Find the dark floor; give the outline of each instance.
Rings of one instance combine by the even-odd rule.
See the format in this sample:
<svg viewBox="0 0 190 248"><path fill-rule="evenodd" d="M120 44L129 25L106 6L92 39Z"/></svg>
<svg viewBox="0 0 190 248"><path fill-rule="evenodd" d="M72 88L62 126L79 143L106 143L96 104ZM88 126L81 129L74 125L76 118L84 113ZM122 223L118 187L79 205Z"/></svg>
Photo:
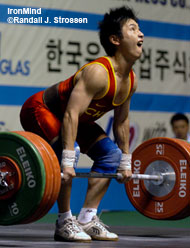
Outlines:
<svg viewBox="0 0 190 248"><path fill-rule="evenodd" d="M99 241L93 241L90 243L84 243L62 242L56 242L53 240L54 228L54 224L31 223L33 224L13 226L0 226L0 247L16 247L23 248L21 247L50 248L61 248L70 247L74 248L79 247L92 248L99 247L97 248L114 247L131 247L135 248L144 247L153 247L151 248L160 247L170 247L175 248L184 247L190 247L190 228L174 228L152 227L117 226L112 226L111 230L115 232L119 235L119 242Z"/></svg>

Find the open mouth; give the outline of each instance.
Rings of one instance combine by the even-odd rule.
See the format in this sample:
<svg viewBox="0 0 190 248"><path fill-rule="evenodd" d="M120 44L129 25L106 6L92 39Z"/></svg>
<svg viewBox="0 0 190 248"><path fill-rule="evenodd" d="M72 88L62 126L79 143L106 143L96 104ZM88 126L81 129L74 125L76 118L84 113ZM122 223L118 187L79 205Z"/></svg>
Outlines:
<svg viewBox="0 0 190 248"><path fill-rule="evenodd" d="M143 41L139 41L137 44L138 47L142 47Z"/></svg>

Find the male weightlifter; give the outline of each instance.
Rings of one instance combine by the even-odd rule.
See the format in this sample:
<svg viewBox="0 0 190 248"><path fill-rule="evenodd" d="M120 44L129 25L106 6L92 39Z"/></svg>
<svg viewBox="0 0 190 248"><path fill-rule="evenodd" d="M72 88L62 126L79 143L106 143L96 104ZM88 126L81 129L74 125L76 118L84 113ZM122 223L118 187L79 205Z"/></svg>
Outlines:
<svg viewBox="0 0 190 248"><path fill-rule="evenodd" d="M64 178L58 200L58 206L59 210L54 239L60 241L78 241L87 242L92 239L101 240L109 240L113 241L118 240L118 236L107 229L97 216L97 208L109 185L110 180L93 178L89 179L87 192L84 204L77 219L73 216L70 207L70 197L71 193L72 179L75 175L74 166L78 159L79 151L75 151L78 144L82 153L86 154L94 161L91 171L96 172L110 173L118 171L122 173L123 179L119 182L124 182L130 179L131 173L131 154L129 154L129 109L131 96L135 92L137 85L137 80L132 68L135 62L141 55L144 35L140 30L138 25L136 16L130 8L126 7L114 9L105 14L103 19L99 26L100 41L106 52L107 56L99 58L85 65L71 77L64 81L58 83L30 97L24 104L20 113L21 123L24 129L38 134L51 144L59 159ZM114 116L113 131L117 145L108 137L104 131L95 121L106 113L114 108Z"/></svg>

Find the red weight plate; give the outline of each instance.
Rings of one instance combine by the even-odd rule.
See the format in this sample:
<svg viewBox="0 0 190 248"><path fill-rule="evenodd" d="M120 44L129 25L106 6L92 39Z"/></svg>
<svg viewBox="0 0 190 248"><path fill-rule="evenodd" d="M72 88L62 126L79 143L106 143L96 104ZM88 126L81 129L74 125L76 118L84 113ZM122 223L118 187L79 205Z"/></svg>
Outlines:
<svg viewBox="0 0 190 248"><path fill-rule="evenodd" d="M51 167L52 165L53 173L53 180L54 178L53 185L53 191L51 197L50 204L51 205L46 208L44 213L42 217L49 211L56 201L58 197L60 191L61 185L61 171L59 162L56 155L53 150L51 146L48 143L44 144L45 141L42 138L41 141L45 147L48 156L49 156Z"/></svg>
<svg viewBox="0 0 190 248"><path fill-rule="evenodd" d="M52 187L52 191L47 202L46 202L45 206L41 212L35 220L42 218L44 215L48 213L48 212L54 204L58 197L61 185L61 175L60 166L57 157L54 152L52 148L45 140L38 136L39 147L46 153L47 158L49 165L51 168L52 172L51 174L53 182L51 182Z"/></svg>
<svg viewBox="0 0 190 248"><path fill-rule="evenodd" d="M126 191L131 202L138 211L144 215L150 218L155 219L171 219L175 217L180 216L188 207L190 203L190 197L189 199L190 189L190 184L188 183L190 180L190 170L189 165L190 159L189 152L183 143L178 142L174 139L161 137L162 138L154 138L147 141L143 143L133 152L132 161L132 170L134 174L144 174L147 170L147 169L152 167L153 171L155 170L153 166L156 162L157 168L155 171L155 175L158 168L166 168L171 168L175 174L176 179L175 179L173 187L171 187L169 192L165 191L165 194L159 195L162 189L164 193L165 187L167 190L167 185L164 184L160 185L153 185L153 190L158 193L154 195L148 190L144 181L140 180L134 179L129 182L125 184Z"/></svg>
<svg viewBox="0 0 190 248"><path fill-rule="evenodd" d="M178 220L183 219L189 216L190 216L190 203L181 213L171 218L173 220ZM183 146L186 150L189 155L190 158L190 143L187 142L183 140L179 139L175 139L175 143L176 142Z"/></svg>

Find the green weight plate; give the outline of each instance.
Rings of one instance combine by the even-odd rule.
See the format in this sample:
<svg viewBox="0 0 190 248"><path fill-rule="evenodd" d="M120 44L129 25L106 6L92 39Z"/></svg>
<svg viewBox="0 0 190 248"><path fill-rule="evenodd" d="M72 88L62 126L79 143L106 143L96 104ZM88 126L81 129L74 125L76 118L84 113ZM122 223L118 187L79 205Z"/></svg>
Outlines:
<svg viewBox="0 0 190 248"><path fill-rule="evenodd" d="M11 197L11 199L0 201L0 225L11 225L18 224L28 217L33 213L34 213L40 203L44 193L46 181L45 171L43 161L38 151L32 143L24 137L16 133L6 132L2 132L0 135L0 157L5 156L10 158L16 162L19 167L22 174L22 183L20 188L16 194Z"/></svg>

